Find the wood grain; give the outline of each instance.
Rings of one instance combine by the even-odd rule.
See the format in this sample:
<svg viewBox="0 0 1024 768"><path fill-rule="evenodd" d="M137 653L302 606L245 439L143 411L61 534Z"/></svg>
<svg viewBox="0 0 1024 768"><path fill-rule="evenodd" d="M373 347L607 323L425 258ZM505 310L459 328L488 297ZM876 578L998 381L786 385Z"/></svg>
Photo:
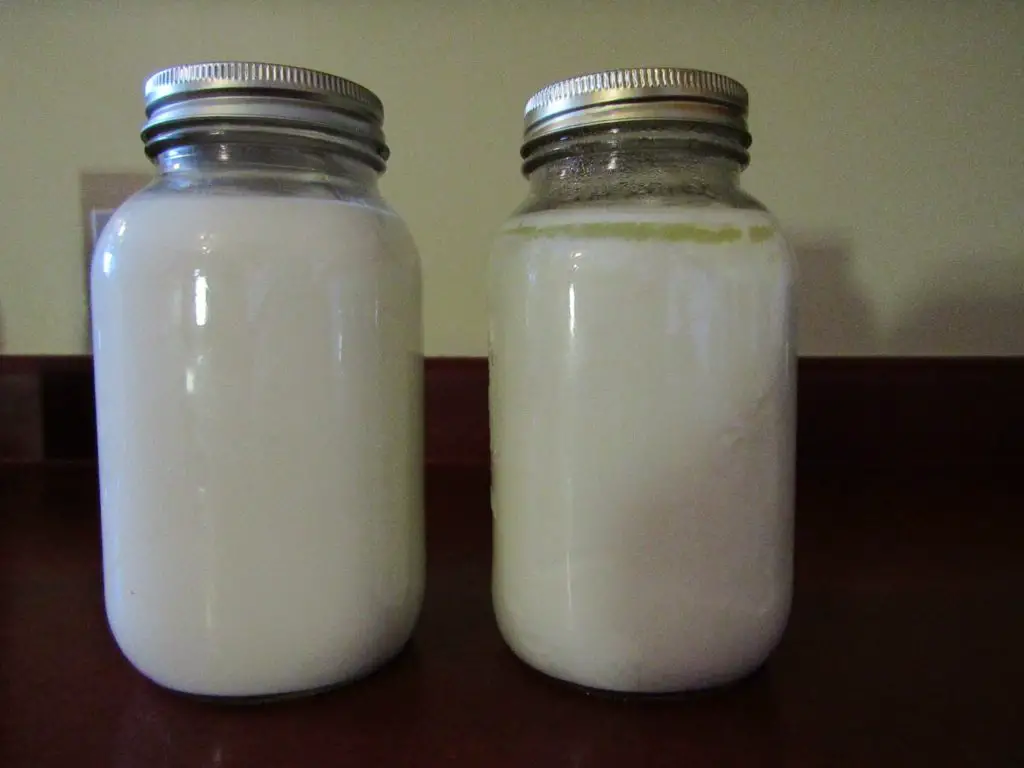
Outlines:
<svg viewBox="0 0 1024 768"><path fill-rule="evenodd" d="M0 764L8 768L159 766L163 768L251 768L312 765L522 768L554 766L859 768L920 766L1001 768L1024 765L1019 692L1024 682L1024 559L1024 489L1014 473L988 470L875 472L855 478L812 469L801 474L798 489L796 599L785 639L762 671L723 691L644 701L594 696L545 678L516 660L499 636L490 607L490 540L489 477L485 469L433 469L427 473L428 573L425 609L411 645L394 663L360 683L315 697L256 707L228 707L163 692L136 673L116 648L104 619L95 467L86 465L0 466Z"/></svg>

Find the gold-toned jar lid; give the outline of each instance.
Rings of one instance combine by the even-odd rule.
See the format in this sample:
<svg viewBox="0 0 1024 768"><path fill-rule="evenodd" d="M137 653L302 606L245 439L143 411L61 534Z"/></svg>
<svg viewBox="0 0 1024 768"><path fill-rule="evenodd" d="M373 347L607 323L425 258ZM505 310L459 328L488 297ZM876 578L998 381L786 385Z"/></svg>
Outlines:
<svg viewBox="0 0 1024 768"><path fill-rule="evenodd" d="M524 119L524 147L551 135L577 128L615 123L671 121L708 122L747 132L748 92L742 84L721 74L693 69L649 67L611 70L576 76L547 85L531 97L526 104Z"/></svg>
<svg viewBox="0 0 1024 768"><path fill-rule="evenodd" d="M382 167L388 156L382 129L383 109L380 99L370 90L345 78L312 69L260 62L216 61L173 66L151 75L143 86L147 118L141 134L151 155L182 131L195 131L206 125L244 125L282 135L314 135L351 144L360 148Z"/></svg>

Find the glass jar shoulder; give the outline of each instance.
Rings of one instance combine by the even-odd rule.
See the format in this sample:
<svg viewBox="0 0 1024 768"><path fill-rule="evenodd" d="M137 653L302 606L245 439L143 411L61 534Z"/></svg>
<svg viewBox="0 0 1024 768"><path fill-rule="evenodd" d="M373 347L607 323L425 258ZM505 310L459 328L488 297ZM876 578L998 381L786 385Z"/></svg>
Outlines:
<svg viewBox="0 0 1024 768"><path fill-rule="evenodd" d="M653 179L639 179L633 174L617 183L601 180L573 178L569 181L558 180L532 185L527 197L516 210L515 216L554 211L564 211L580 209L625 208L638 207L672 209L718 209L748 211L766 211L764 204L734 183L709 184L688 175L681 179L663 179L655 175Z"/></svg>
<svg viewBox="0 0 1024 768"><path fill-rule="evenodd" d="M505 222L499 232L499 240L506 244L513 242L550 241L559 239L604 241L616 240L669 245L760 245L785 244L775 217L764 208L739 209L725 206L686 206L639 202L609 206L585 205L516 213Z"/></svg>
<svg viewBox="0 0 1024 768"><path fill-rule="evenodd" d="M173 264L181 267L185 262L236 259L250 265L297 258L320 259L370 257L385 254L418 263L415 246L404 222L383 200L284 196L228 191L177 190L156 182L127 200L111 217L95 247L94 269L108 274L117 269L156 269Z"/></svg>

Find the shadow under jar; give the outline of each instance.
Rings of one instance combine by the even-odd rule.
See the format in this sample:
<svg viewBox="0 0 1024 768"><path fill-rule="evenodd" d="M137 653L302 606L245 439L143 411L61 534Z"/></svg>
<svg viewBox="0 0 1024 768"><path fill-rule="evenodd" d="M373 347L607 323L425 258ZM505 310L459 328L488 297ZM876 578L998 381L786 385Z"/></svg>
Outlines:
<svg viewBox="0 0 1024 768"><path fill-rule="evenodd" d="M145 87L148 120L142 132L147 153L160 169L159 178L116 210L97 243L91 278L101 487L104 578L107 618L124 655L145 675L169 689L212 697L270 697L320 689L363 676L400 651L413 630L423 595L421 275L417 252L406 227L380 196L376 182L389 154L381 130L383 112L376 95L350 81L311 70L257 63L219 62L175 67L153 75Z"/></svg>
<svg viewBox="0 0 1024 768"><path fill-rule="evenodd" d="M493 600L502 635L519 658L551 676L592 688L631 693L677 692L731 682L758 667L779 641L788 617L792 582L795 389L791 254L772 215L739 187L739 173L748 163L747 93L742 85L719 74L679 69L631 69L581 76L549 85L527 103L522 153L530 194L498 234L489 269L494 541Z"/></svg>

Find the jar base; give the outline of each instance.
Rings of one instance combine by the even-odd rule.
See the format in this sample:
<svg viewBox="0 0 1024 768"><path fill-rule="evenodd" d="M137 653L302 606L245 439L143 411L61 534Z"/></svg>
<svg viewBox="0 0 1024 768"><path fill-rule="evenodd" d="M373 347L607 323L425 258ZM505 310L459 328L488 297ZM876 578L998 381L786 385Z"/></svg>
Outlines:
<svg viewBox="0 0 1024 768"><path fill-rule="evenodd" d="M620 689L578 682L534 663L519 653L512 644L506 643L506 647L517 660L532 673L542 678L553 685L575 690L592 697L623 701L664 701L668 702L689 700L728 691L736 687L752 682L761 677L778 643L774 644L769 652L765 654L755 663L738 668L735 672L715 676L679 686L653 690L633 689Z"/></svg>
<svg viewBox="0 0 1024 768"><path fill-rule="evenodd" d="M576 691L588 697L613 701L645 703L670 703L687 702L723 694L756 682L762 676L767 665L767 659L752 669L721 681L674 691L645 692L641 691L623 691L589 686L552 676L533 667L520 659L523 664L532 672L544 678L553 685Z"/></svg>
<svg viewBox="0 0 1024 768"><path fill-rule="evenodd" d="M384 673L400 663L407 654L413 643L410 638L395 652L384 659L381 663L351 677L346 677L334 682L319 686L291 691L263 694L241 695L223 695L194 693L173 688L150 680L152 684L178 697L207 704L241 708L275 704L294 700L321 696L339 689L355 685Z"/></svg>

